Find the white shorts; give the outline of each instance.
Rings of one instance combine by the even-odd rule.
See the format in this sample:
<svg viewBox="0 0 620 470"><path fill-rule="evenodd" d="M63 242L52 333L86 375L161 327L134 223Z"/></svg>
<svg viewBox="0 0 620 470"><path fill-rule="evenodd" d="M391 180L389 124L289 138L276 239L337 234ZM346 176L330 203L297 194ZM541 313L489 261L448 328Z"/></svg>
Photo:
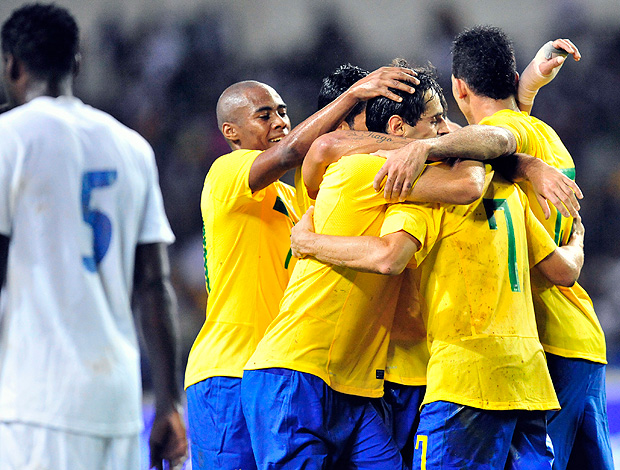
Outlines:
<svg viewBox="0 0 620 470"><path fill-rule="evenodd" d="M44 469L67 470L140 470L140 447L139 434L125 436L105 437L81 434L35 425L13 422L0 422L0 470L35 470Z"/></svg>

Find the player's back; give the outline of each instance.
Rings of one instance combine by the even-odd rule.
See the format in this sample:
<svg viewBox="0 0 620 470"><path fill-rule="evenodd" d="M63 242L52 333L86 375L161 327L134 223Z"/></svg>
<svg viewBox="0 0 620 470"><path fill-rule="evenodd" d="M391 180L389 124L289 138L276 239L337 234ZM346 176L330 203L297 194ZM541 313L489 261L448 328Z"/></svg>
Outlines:
<svg viewBox="0 0 620 470"><path fill-rule="evenodd" d="M532 285L533 297L541 341L547 352L567 357L580 358L602 363L606 363L606 351L604 334L594 310L592 302L585 290L577 282L571 287L555 286L536 271L532 272ZM575 179L575 167L572 158L558 135L549 125L537 118L526 113L506 109L498 112L482 120L481 124L495 125L507 128L514 134L517 141L517 151L530 154L542 160L561 171L570 178ZM519 184L528 197L532 211L558 245L563 245L567 243L572 230L572 218L564 218L554 206L550 205L551 216L546 219L537 200L537 196L529 182L525 181Z"/></svg>
<svg viewBox="0 0 620 470"><path fill-rule="evenodd" d="M170 229L153 208L163 211L152 150L145 140L106 114L84 104L76 98L63 96L59 98L40 97L0 117L0 134L7 161L0 176L9 186L1 212L0 231L10 237L6 288L3 294L3 322L0 358L0 415L5 419L19 419L94 433L113 433L139 429L139 360L130 302L136 244L174 239ZM85 397L89 397L89 407L80 406Z"/></svg>
<svg viewBox="0 0 620 470"><path fill-rule="evenodd" d="M529 272L530 261L535 264L546 257L556 246L531 212L525 195L515 186L496 176L490 181L487 174L487 187L483 197L469 206L419 206L429 221L422 248L415 256L420 265L416 272L422 303L422 312L426 316L431 357L428 366L428 383L425 403L442 400L485 409L551 409L557 405L537 333L530 291Z"/></svg>

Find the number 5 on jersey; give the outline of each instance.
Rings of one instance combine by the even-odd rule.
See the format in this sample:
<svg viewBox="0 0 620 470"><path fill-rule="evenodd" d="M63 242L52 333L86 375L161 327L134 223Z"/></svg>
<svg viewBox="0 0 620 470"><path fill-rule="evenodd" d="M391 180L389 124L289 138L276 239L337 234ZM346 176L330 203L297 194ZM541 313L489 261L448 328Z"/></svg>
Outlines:
<svg viewBox="0 0 620 470"><path fill-rule="evenodd" d="M82 179L81 205L82 207L83 220L93 229L93 256L82 256L83 263L86 269L91 272L95 272L99 263L103 260L109 248L112 234L112 224L109 218L102 212L91 208L91 197L92 191L98 188L104 188L112 185L117 179L117 170L103 170L99 171L84 172Z"/></svg>

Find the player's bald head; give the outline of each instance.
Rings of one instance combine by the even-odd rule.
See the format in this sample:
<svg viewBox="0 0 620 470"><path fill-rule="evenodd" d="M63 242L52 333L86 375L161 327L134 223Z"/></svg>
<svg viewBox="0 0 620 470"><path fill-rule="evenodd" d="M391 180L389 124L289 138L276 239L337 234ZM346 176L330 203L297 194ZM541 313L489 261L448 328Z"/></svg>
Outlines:
<svg viewBox="0 0 620 470"><path fill-rule="evenodd" d="M252 103L252 96L258 93L264 92L277 94L273 88L260 82L252 80L248 80L235 83L224 90L218 100L216 108L217 122L220 129L225 122L239 123L242 116L242 111L247 109Z"/></svg>

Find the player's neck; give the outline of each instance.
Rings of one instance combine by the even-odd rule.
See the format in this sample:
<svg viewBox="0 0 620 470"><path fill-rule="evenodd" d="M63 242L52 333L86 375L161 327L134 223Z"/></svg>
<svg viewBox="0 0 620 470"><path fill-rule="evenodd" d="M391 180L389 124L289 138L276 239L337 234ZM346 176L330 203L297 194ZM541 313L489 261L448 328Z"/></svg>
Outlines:
<svg viewBox="0 0 620 470"><path fill-rule="evenodd" d="M501 110L508 109L519 112L516 100L513 96L505 99L498 100L486 97L474 96L471 101L471 112L472 118L469 124L477 124L484 118L492 115Z"/></svg>
<svg viewBox="0 0 620 470"><path fill-rule="evenodd" d="M31 79L28 82L23 95L23 103L26 103L36 98L43 96L53 97L55 98L61 96L73 96L72 83L72 77L66 77L65 79L50 81L37 80Z"/></svg>

